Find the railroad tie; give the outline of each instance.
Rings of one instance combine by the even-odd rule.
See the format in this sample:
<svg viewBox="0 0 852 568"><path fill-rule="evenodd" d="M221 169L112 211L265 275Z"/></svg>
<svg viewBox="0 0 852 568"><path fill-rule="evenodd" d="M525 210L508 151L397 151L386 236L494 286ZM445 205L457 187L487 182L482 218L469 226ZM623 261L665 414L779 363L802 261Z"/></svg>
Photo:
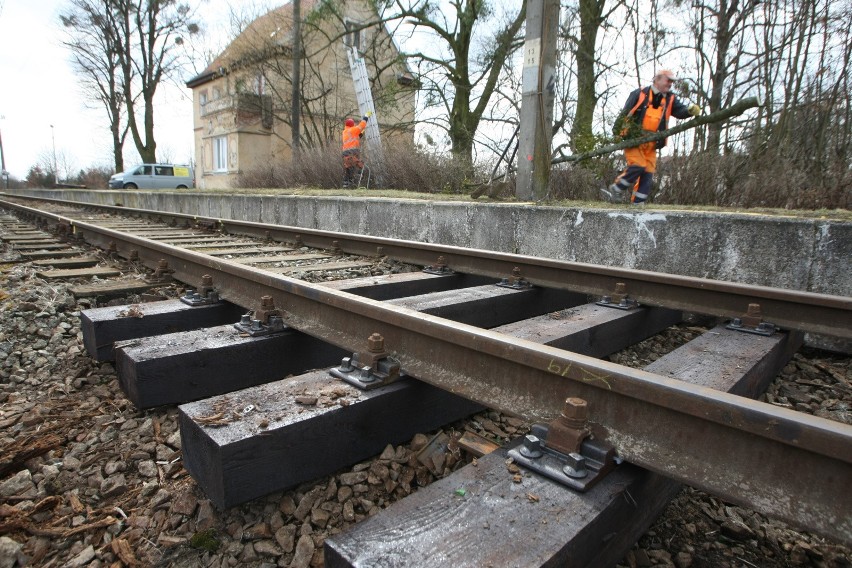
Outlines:
<svg viewBox="0 0 852 568"><path fill-rule="evenodd" d="M473 413L480 407L444 391L409 378L371 391L356 391L349 385L320 371L179 406L184 466L218 507L228 507L335 471L380 452L386 444L407 441L416 433L434 429ZM574 315L561 314L562 334L552 327L553 314L542 315L514 324L535 334L539 329L549 342L580 345L589 343L588 334L612 332L619 335L618 329L634 328L621 338L652 335L681 318L679 313L653 308L624 311L608 309L591 304L564 309ZM488 313L482 298L489 291L481 288L426 295L394 301L441 312L443 304L450 312L461 302L473 302L477 319ZM504 302L514 297L530 304L532 294L505 291L492 285L490 294ZM252 415L246 421L231 413L250 406ZM222 413L226 417L219 423L210 419ZM327 393L313 401L311 394ZM338 398L345 400L345 404L332 402Z"/></svg>
<svg viewBox="0 0 852 568"><path fill-rule="evenodd" d="M452 566L533 565L607 566L617 564L681 488L678 483L630 464L621 464L586 493L578 493L533 472L525 472L517 484L506 466L507 450L521 441L517 440L394 504L343 533L327 538L324 549L325 565L330 568L376 565L432 567ZM646 370L718 389L755 396L784 365L800 341L783 333L767 338L730 331L720 326L652 363Z"/></svg>

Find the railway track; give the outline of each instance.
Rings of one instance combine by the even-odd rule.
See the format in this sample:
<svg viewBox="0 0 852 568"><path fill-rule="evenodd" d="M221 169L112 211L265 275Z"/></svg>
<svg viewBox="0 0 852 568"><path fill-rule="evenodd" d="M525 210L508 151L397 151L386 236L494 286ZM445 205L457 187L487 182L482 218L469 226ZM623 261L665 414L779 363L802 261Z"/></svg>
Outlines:
<svg viewBox="0 0 852 568"><path fill-rule="evenodd" d="M842 298L443 247L150 212L157 221L115 220L108 208L80 212L54 202L49 213L6 202L2 205L60 235L95 245L117 258L154 271L146 286L163 285L172 278L201 291L156 312L142 304L136 326L128 326L128 308L89 311L86 349L99 359L115 356L124 393L140 408L180 403L184 464L216 505L227 507L329 473L374 454L395 436L399 442L478 410L474 402L541 425L516 445L481 454L479 461L402 501L394 514L391 508L326 543L326 564L348 566L392 557L400 565L457 562L462 555L477 566L489 559L454 549L439 556L429 542L457 540L482 528L481 515L530 515L525 503L546 501L569 512L594 493L641 495L649 506L622 511L609 500L581 514L530 516L534 522L553 526L538 549L521 553L518 563L572 561L589 565L617 562L676 488L672 478L849 544L850 427L730 395L758 395L798 346L801 330L849 339L851 302ZM597 360L678 322L681 311L738 318L738 331L722 325L640 371ZM524 469L507 476L507 453L517 462L553 448L564 451L596 486L581 494ZM340 435L329 451L338 459L314 466L292 458L295 441L314 429L341 428L340 408L345 408L347 428L361 428L356 440ZM603 547L593 521L615 515L629 519ZM465 497L519 492L527 502L477 510L485 500ZM320 270L325 278L377 273L371 277L313 284L297 279ZM377 276L399 262L429 266L429 272ZM487 553L506 560L500 531L486 529L495 540ZM47 242L24 244L31 235L21 234L16 246L50 253ZM233 332L234 313L248 309L254 314ZM378 415L385 421L371 428L352 424ZM188 329L178 334L156 336L178 322ZM311 368L333 367L344 382ZM436 445L477 449L468 440ZM596 467L605 472L621 461L631 462L595 479ZM405 537L399 536L400 518L410 524ZM316 450L309 437L298 452ZM168 371L181 364L183 381Z"/></svg>

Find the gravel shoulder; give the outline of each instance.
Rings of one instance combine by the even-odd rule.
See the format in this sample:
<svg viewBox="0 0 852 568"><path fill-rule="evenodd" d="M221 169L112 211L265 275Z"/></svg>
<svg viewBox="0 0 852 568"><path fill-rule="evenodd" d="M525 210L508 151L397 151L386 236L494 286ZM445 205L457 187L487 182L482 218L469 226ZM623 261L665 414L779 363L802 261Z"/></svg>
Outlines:
<svg viewBox="0 0 852 568"><path fill-rule="evenodd" d="M19 566L67 567L90 566L320 567L324 539L377 512L437 478L448 474L471 460L464 452L449 452L438 474L418 463L414 455L437 432L423 432L403 446L388 446L382 454L324 479L223 511L216 511L182 466L176 407L139 411L121 394L112 364L92 361L83 348L79 314L87 305L75 302L66 285L39 280L29 263L4 263L0 256L0 568ZM852 567L849 549L686 487L623 560L621 566L734 567ZM852 359L824 352L801 350L770 387L764 401L852 424ZM641 367L702 332L703 326L685 323L611 358L618 363ZM449 436L469 428L499 443L526 432L527 423L487 411L444 429ZM159 290L162 298L177 296L178 289ZM120 302L133 304L152 298L129 297ZM386 265L373 270L396 270L400 268Z"/></svg>

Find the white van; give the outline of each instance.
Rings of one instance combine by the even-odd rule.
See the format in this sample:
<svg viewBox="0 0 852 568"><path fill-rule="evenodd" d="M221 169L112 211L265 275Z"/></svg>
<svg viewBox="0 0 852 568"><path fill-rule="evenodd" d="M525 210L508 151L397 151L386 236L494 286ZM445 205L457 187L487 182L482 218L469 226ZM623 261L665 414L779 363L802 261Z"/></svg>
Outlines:
<svg viewBox="0 0 852 568"><path fill-rule="evenodd" d="M192 166L169 164L142 164L128 169L124 172L114 174L109 181L109 189L161 189L168 188L185 189L194 187L194 174Z"/></svg>

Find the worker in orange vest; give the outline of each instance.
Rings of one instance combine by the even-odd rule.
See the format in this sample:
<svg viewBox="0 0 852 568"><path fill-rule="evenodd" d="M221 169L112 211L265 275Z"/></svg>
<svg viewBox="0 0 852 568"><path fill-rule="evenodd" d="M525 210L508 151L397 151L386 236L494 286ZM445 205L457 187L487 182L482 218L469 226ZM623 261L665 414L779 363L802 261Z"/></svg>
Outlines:
<svg viewBox="0 0 852 568"><path fill-rule="evenodd" d="M697 116L702 112L697 104L686 105L677 100L674 94L670 92L676 78L671 70L660 70L655 74L652 84L647 87L635 90L630 94L622 111L616 120L613 131L615 135L625 139L639 137L655 132L666 130L668 121L671 116L681 119ZM600 190L604 198L615 203L628 201L636 205L645 203L650 194L654 174L656 170L657 150L666 146L666 139L650 142L625 150L627 166L609 187Z"/></svg>
<svg viewBox="0 0 852 568"><path fill-rule="evenodd" d="M357 177L364 165L360 155L360 140L367 125L369 114L362 117L362 120L356 125L353 119L349 118L345 120L345 127L342 134L342 150L344 173L344 179L343 184L344 188L350 187L357 183Z"/></svg>

